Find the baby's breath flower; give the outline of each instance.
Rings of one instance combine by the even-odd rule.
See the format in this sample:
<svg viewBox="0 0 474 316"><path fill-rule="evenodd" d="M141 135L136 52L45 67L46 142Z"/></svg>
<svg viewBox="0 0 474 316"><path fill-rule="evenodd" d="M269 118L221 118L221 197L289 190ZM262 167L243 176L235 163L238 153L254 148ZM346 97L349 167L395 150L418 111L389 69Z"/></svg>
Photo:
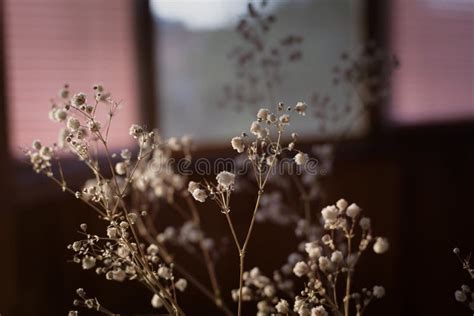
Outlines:
<svg viewBox="0 0 474 316"><path fill-rule="evenodd" d="M331 262L330 261L327 257L323 256L322 256L318 258L319 267L323 272L329 270L331 266Z"/></svg>
<svg viewBox="0 0 474 316"><path fill-rule="evenodd" d="M361 211L361 209L357 204L353 203L352 204L348 206L346 211L346 215L352 218L354 218L358 216Z"/></svg>
<svg viewBox="0 0 474 316"><path fill-rule="evenodd" d="M126 163L122 162L120 162L115 165L115 170L118 175L122 175L126 174L127 170L127 166Z"/></svg>
<svg viewBox="0 0 474 316"><path fill-rule="evenodd" d="M121 152L120 157L121 155L122 159L126 160L130 160L131 158L131 152L127 149L123 149Z"/></svg>
<svg viewBox="0 0 474 316"><path fill-rule="evenodd" d="M309 266L303 261L301 261L296 263L293 269L293 273L298 277L302 277L302 276L307 274L310 270Z"/></svg>
<svg viewBox="0 0 474 316"><path fill-rule="evenodd" d="M321 305L311 309L311 316L328 316L328 314L324 307Z"/></svg>
<svg viewBox="0 0 474 316"><path fill-rule="evenodd" d="M192 181L191 180L188 184L188 192L192 194L196 189L199 189L199 183Z"/></svg>
<svg viewBox="0 0 474 316"><path fill-rule="evenodd" d="M54 118L54 120L58 122L62 122L66 120L67 116L67 112L65 110L61 109L56 109L53 114Z"/></svg>
<svg viewBox="0 0 474 316"><path fill-rule="evenodd" d="M86 100L86 95L83 93L78 93L74 95L71 100L71 104L76 107L79 107L85 104Z"/></svg>
<svg viewBox="0 0 474 316"><path fill-rule="evenodd" d="M382 286L377 286L377 285L373 287L373 296L377 298L382 298L385 294L385 288Z"/></svg>
<svg viewBox="0 0 474 316"><path fill-rule="evenodd" d="M333 205L331 205L326 207L321 211L325 224L334 224L337 220L338 216L338 212L337 208Z"/></svg>
<svg viewBox="0 0 474 316"><path fill-rule="evenodd" d="M216 177L216 179L219 185L225 189L227 190L232 186L234 185L235 179L235 175L232 173L225 171L221 171Z"/></svg>
<svg viewBox="0 0 474 316"><path fill-rule="evenodd" d="M467 296L466 295L463 291L459 290L455 291L455 297L456 301L461 302L461 303L466 301L467 300Z"/></svg>
<svg viewBox="0 0 474 316"><path fill-rule="evenodd" d="M144 130L141 126L136 124L132 124L130 128L129 129L129 135L136 139L142 134L143 134Z"/></svg>
<svg viewBox="0 0 474 316"><path fill-rule="evenodd" d="M180 278L175 284L176 289L177 289L182 292L184 292L187 287L187 280L186 280L182 278Z"/></svg>
<svg viewBox="0 0 474 316"><path fill-rule="evenodd" d="M89 130L93 133L97 132L101 129L101 125L100 122L93 120L91 120L87 122L87 123Z"/></svg>
<svg viewBox="0 0 474 316"><path fill-rule="evenodd" d="M67 128L73 131L77 131L78 130L80 126L80 122L77 118L73 117L69 117L66 124Z"/></svg>
<svg viewBox="0 0 474 316"><path fill-rule="evenodd" d="M257 136L258 136L260 132L261 134L262 128L259 122L257 121L253 121L251 125L250 130L251 133Z"/></svg>
<svg viewBox="0 0 474 316"><path fill-rule="evenodd" d="M172 274L170 269L169 268L165 266L161 266L160 268L159 266L158 272L157 272L160 277L165 279L168 280L172 278Z"/></svg>
<svg viewBox="0 0 474 316"><path fill-rule="evenodd" d="M53 152L51 148L52 147L43 146L39 151L39 153L40 157L44 160L50 160L52 158Z"/></svg>
<svg viewBox="0 0 474 316"><path fill-rule="evenodd" d="M37 149L35 150L40 150L42 146L41 142L38 140L34 140L32 143L32 148Z"/></svg>
<svg viewBox="0 0 474 316"><path fill-rule="evenodd" d="M303 165L307 162L308 158L308 155L300 152L295 155L294 159L297 165Z"/></svg>
<svg viewBox="0 0 474 316"><path fill-rule="evenodd" d="M147 254L154 256L156 256L158 254L159 250L158 246L154 244L150 244L147 249Z"/></svg>
<svg viewBox="0 0 474 316"><path fill-rule="evenodd" d="M78 314L79 316L78 311L74 310L72 310L68 312L68 316L78 316Z"/></svg>
<svg viewBox="0 0 474 316"><path fill-rule="evenodd" d="M359 222L360 227L364 230L368 230L370 227L371 223L370 218L366 217L362 217Z"/></svg>
<svg viewBox="0 0 474 316"><path fill-rule="evenodd" d="M270 110L265 108L261 108L258 112L257 114L257 118L263 121L267 120L268 115L270 114Z"/></svg>
<svg viewBox="0 0 474 316"><path fill-rule="evenodd" d="M204 189L195 189L192 193L193 198L201 203L206 201L207 195L206 191L202 190Z"/></svg>
<svg viewBox="0 0 474 316"><path fill-rule="evenodd" d="M151 303L152 307L157 308L161 308L163 306L163 302L161 298L156 294L154 294L151 300Z"/></svg>
<svg viewBox="0 0 474 316"><path fill-rule="evenodd" d="M302 102L298 102L295 106L295 111L301 115L306 115L306 110L307 106L306 103Z"/></svg>
<svg viewBox="0 0 474 316"><path fill-rule="evenodd" d="M176 137L172 137L168 139L167 143L170 149L174 151L178 151L181 150L181 145L178 138Z"/></svg>
<svg viewBox="0 0 474 316"><path fill-rule="evenodd" d="M237 137L232 138L231 142L232 148L238 152L238 153L242 153L244 151L245 147L242 137L237 136Z"/></svg>
<svg viewBox="0 0 474 316"><path fill-rule="evenodd" d="M278 313L284 314L288 314L289 312L289 305L287 301L283 299L280 299L280 300L276 305L275 307Z"/></svg>
<svg viewBox="0 0 474 316"><path fill-rule="evenodd" d="M335 263L339 263L343 261L343 256L341 252L337 250L333 252L331 256L331 261Z"/></svg>
<svg viewBox="0 0 474 316"><path fill-rule="evenodd" d="M337 201L336 205L339 210L344 211L348 206L348 202L346 200L342 198Z"/></svg>
<svg viewBox="0 0 474 316"><path fill-rule="evenodd" d="M279 121L284 125L288 125L290 121L290 116L288 114L284 114L280 116Z"/></svg>
<svg viewBox="0 0 474 316"><path fill-rule="evenodd" d="M117 237L117 233L118 233L116 228L114 227L110 227L108 228L107 229L107 234L108 238L109 238L113 239Z"/></svg>
<svg viewBox="0 0 474 316"><path fill-rule="evenodd" d="M374 244L373 248L374 252L378 254L382 254L386 252L389 248L389 243L387 239L382 237L377 237L376 241Z"/></svg>
<svg viewBox="0 0 474 316"><path fill-rule="evenodd" d="M95 257L89 256L85 256L82 260L82 268L85 270L91 269L95 266L96 262L96 261Z"/></svg>
<svg viewBox="0 0 474 316"><path fill-rule="evenodd" d="M311 242L305 244L305 250L308 254L310 258L315 259L319 258L321 256L322 252L322 247L319 246L317 242Z"/></svg>

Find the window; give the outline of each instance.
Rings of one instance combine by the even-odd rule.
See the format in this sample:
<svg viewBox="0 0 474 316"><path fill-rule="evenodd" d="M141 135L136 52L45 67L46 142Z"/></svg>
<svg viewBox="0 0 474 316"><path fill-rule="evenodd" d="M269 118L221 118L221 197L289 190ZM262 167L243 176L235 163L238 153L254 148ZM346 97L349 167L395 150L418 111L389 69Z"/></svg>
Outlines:
<svg viewBox="0 0 474 316"><path fill-rule="evenodd" d="M341 62L341 54L359 48L362 36L361 9L355 0L317 0L251 1L253 8L262 19L274 15L276 19L268 32L262 31L266 37L265 48L276 46L279 50L279 84L275 84L270 94L262 86L261 74L255 74L254 84L250 83L248 88L256 91L240 91L241 102L236 102L236 88L239 84L236 74L242 76L235 68L235 54L245 50L245 42L236 30L240 18L248 15L247 0L221 2L217 1L192 1L150 0L150 5L155 20L156 32L156 66L155 72L158 79L159 103L158 119L162 133L169 137L190 134L201 144L221 144L224 140L239 134L260 107L271 107L280 101L293 105L302 100L311 105L312 101L321 102L327 99L336 106L343 106L350 100L357 107L357 99L352 92L332 85L332 68ZM358 115L356 120L350 116L345 117L344 121L332 124L322 134L318 120L314 117L296 120L292 123L294 128L301 131L300 135L313 138L345 133L350 127L353 135L361 134L367 127L367 117ZM296 48L285 48L284 40L297 42ZM250 17L245 19L253 27L256 23Z"/></svg>
<svg viewBox="0 0 474 316"><path fill-rule="evenodd" d="M470 0L394 0L392 5L391 12L392 45L394 52L400 58L401 66L395 73L392 82L393 86L391 106L389 108L389 116L392 121L402 124L427 123L463 120L474 120L474 2Z"/></svg>
<svg viewBox="0 0 474 316"><path fill-rule="evenodd" d="M132 0L40 0L4 0L5 46L9 134L12 154L20 155L19 146L28 146L34 138L39 138L45 143L57 142L58 126L48 121L48 111L51 97L55 97L60 88L67 82L73 91L92 92L92 84L101 83L119 100L123 100L124 105L114 120L115 129L109 141L111 147L125 146L129 140L127 132L129 125L138 120L138 96L136 84L137 71L136 65Z"/></svg>

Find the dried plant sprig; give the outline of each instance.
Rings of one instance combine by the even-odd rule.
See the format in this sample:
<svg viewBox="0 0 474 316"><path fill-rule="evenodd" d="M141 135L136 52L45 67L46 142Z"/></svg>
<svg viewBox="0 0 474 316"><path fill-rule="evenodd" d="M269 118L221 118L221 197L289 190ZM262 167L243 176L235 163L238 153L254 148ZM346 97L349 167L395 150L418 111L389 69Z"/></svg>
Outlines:
<svg viewBox="0 0 474 316"><path fill-rule="evenodd" d="M456 301L466 306L471 312L474 311L474 293L469 285L463 284L459 289L454 292L454 296ZM458 248L453 248L453 252L457 257L461 263L463 270L467 271L469 275L471 284L474 279L474 269L471 265L471 253L464 257L461 256L461 250Z"/></svg>
<svg viewBox="0 0 474 316"><path fill-rule="evenodd" d="M291 142L287 147L281 147L282 135L290 121L290 115L294 111L301 115L305 115L306 105L302 102L298 102L295 107L285 107L283 103L277 104L276 115L264 107L257 112L257 120L250 125L250 133L255 136L251 137L244 133L231 139L231 146L239 153L246 152L246 158L251 162L254 172L255 180L257 184L257 196L250 223L245 235L244 243L240 242L230 215L230 201L231 193L234 189L235 175L227 171L220 172L216 177L217 185L206 181L202 184L191 181L188 186L189 191L198 202L205 202L208 197L216 203L220 210L226 217L239 257L240 272L239 277L238 314L240 316L242 312L243 291L245 256L254 227L256 217L264 190L270 175L277 160L285 150L297 152L294 158L296 165L303 165L307 159L307 155L295 149L295 143Z"/></svg>

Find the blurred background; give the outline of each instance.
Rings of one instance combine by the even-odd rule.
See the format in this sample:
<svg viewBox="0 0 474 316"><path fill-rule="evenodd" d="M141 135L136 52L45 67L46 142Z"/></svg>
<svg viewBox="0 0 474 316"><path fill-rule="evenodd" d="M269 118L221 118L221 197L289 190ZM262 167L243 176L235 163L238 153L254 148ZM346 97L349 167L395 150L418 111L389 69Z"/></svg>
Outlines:
<svg viewBox="0 0 474 316"><path fill-rule="evenodd" d="M101 83L123 104L116 118L110 146L117 150L131 145L127 127L136 122L157 127L164 136L192 135L196 142L195 157L233 157L228 140L246 129L257 109L263 106L270 107L280 101L291 105L304 100L309 106L308 116L291 124L307 148L317 144L336 144L333 174L324 180L327 205L343 197L362 206L373 219L376 228L390 238L391 250L387 256L361 265L356 283L380 283L386 286L388 295L373 306L368 315L468 315L467 309L455 302L453 292L468 278L451 250L456 246L467 252L474 250L474 209L468 197L472 195L474 171L474 1L467 0L269 0L264 7L261 0L250 1L271 20L261 42L255 43L240 20L249 16L247 0L41 0L0 0L0 159L1 177L0 242L1 250L0 315L63 315L71 308L74 289L84 287L110 309L123 313L152 313L147 292L137 285L106 282L94 273L85 273L70 262L71 254L65 247L74 239L78 224L95 218L85 207L30 170L20 148L29 146L34 138L49 143L57 140L57 127L48 120L47 113L60 88L67 83L73 91L91 92L92 84ZM272 242L289 251L295 246L291 233L262 225L249 252L248 267L258 264L269 273L286 259L286 253L276 253L262 259L258 254ZM211 315L219 313L196 292L182 303L198 315ZM237 268L232 260L220 259L216 268L223 276L224 290L236 287L237 276L225 272ZM85 178L70 156L64 158L67 175L78 187ZM227 233L218 212L210 212L205 221L212 233ZM260 45L266 54L267 67L256 66L253 47ZM245 226L248 220L245 214L237 215L237 225ZM360 75L361 66L369 66L370 72Z"/></svg>

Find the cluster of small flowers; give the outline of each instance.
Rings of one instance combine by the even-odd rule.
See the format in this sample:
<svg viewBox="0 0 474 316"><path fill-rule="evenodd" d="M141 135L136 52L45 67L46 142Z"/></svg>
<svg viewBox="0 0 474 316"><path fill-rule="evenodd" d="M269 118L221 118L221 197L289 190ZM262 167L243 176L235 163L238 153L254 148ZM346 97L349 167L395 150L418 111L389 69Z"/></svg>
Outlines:
<svg viewBox="0 0 474 316"><path fill-rule="evenodd" d="M206 183L205 185L192 181L189 182L188 187L188 192L192 195L194 199L200 202L205 202L208 197L217 202L223 212L229 212L230 210L227 205L228 203L228 196L230 196L231 191L233 191L235 183L235 176L233 173L226 171L222 171L216 176L217 184Z"/></svg>
<svg viewBox="0 0 474 316"><path fill-rule="evenodd" d="M293 111L301 115L305 115L307 106L304 102L299 102L293 107L289 107L285 108L284 104L280 102L277 107L278 116L266 108L262 108L256 113L257 120L253 122L250 127L250 132L256 137L253 141L249 139L247 133L242 133L242 135L232 138L231 143L233 149L242 154L247 149L248 158L259 165L264 162L269 165L275 164L273 160L281 153L282 148L274 148L274 143L271 137L271 130L273 126L279 135L283 132L286 126L290 124L290 112ZM297 165L304 165L308 159L308 155L298 151L294 158ZM295 145L298 135L293 132L291 141L286 149L290 151L294 150ZM270 155L266 154L264 149L270 145Z"/></svg>
<svg viewBox="0 0 474 316"><path fill-rule="evenodd" d="M38 173L43 172L47 174L51 174L51 165L52 167L51 161L54 156L54 148L46 146L43 146L39 140L35 140L32 144L32 149L25 151L25 153L29 158L34 171Z"/></svg>
<svg viewBox="0 0 474 316"><path fill-rule="evenodd" d="M454 296L456 301L461 303L467 306L470 310L474 312L474 293L468 285L465 284L460 287L460 289L455 291ZM468 272L471 281L474 280L474 268L471 268L470 255L465 258L461 258L461 252L459 248L454 248L453 253L457 256L461 263L464 270Z"/></svg>
<svg viewBox="0 0 474 316"><path fill-rule="evenodd" d="M331 232L323 236L320 241L306 243L305 250L308 256L308 260L296 262L292 272L298 277L308 277L305 289L301 293L299 309L308 309L315 304L324 304L332 309L339 305L337 301L333 301L327 297L326 293L336 288L338 277L345 274L350 279L361 254L373 240L371 233L371 226L370 219L366 217L359 218L362 209L354 203L350 205L345 199L340 199L336 204L324 208L321 212L325 227ZM371 291L365 289L360 293L352 292L344 297L343 301L354 299L358 312L362 309L374 298L381 298L384 294L383 288L377 286ZM385 253L390 246L385 238L377 237L373 245L374 252L378 254ZM355 236L356 222L360 225L362 232L357 249L351 249L351 242ZM347 247L342 247L340 243L335 243L338 233L347 240Z"/></svg>
<svg viewBox="0 0 474 316"><path fill-rule="evenodd" d="M115 167L117 174L123 176L132 178L132 186L139 192L145 196L151 196L157 199L164 199L168 202L173 203L176 193L183 193L185 186L186 180L185 176L178 174L171 158L177 155L183 155L189 159L192 145L192 139L186 136L179 138L174 137L167 139L162 139L160 135L156 130L150 133L146 133L143 128L137 125L133 125L130 129L130 135L138 139L143 148L150 148L148 155L142 154L140 158L144 163L139 164L136 168L132 168L130 160L124 159L124 161L118 162ZM134 172L132 177L132 171Z"/></svg>
<svg viewBox="0 0 474 316"><path fill-rule="evenodd" d="M73 305L76 307L80 307L105 313L110 312L102 306L99 302L97 298L92 298L88 297L84 289L79 287L76 291L78 298L73 301ZM68 316L78 316L79 314L77 310L72 310L68 312Z"/></svg>

